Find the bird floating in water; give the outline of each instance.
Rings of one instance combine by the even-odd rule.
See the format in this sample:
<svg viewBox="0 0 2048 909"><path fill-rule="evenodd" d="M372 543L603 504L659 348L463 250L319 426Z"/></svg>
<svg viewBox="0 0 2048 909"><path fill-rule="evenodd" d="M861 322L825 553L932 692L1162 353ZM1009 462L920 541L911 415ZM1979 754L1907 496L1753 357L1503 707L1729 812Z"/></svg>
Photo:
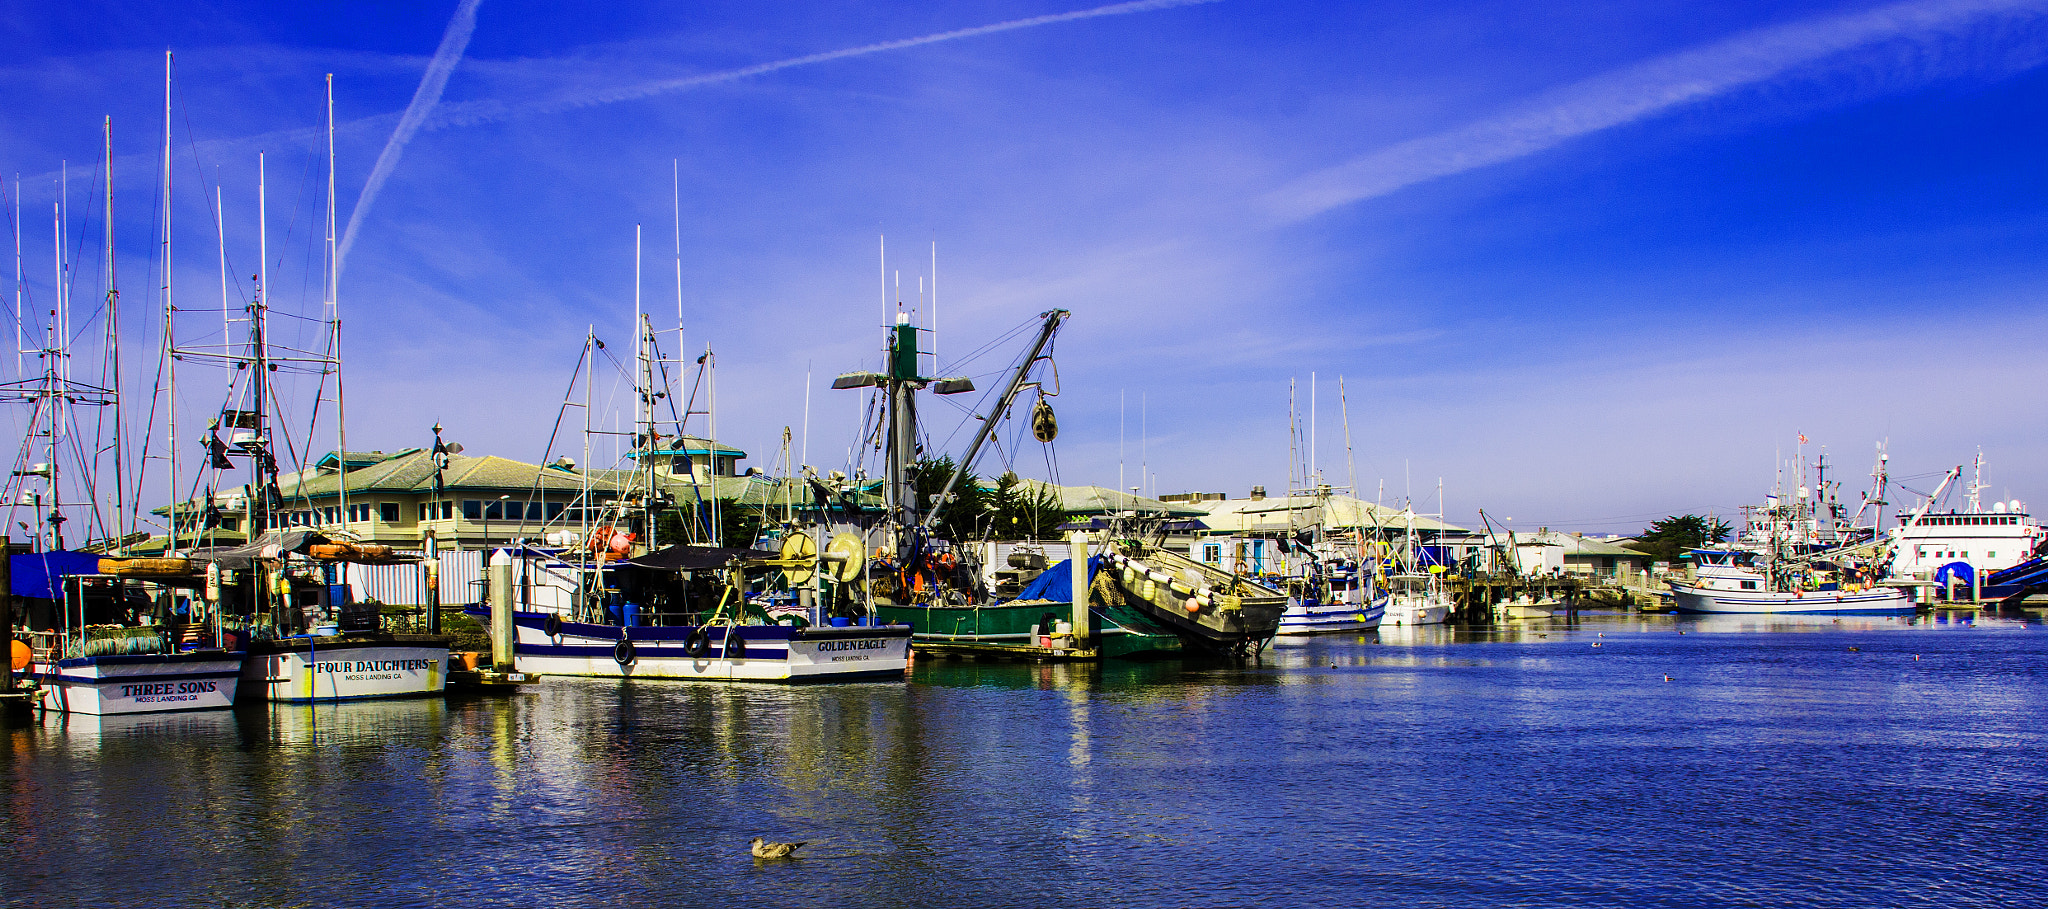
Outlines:
<svg viewBox="0 0 2048 909"><path fill-rule="evenodd" d="M1914 659L1915 661L1919 661L1921 660L1921 656L1917 654L1914 655Z"/></svg>
<svg viewBox="0 0 2048 909"><path fill-rule="evenodd" d="M1851 652L1860 652L1860 647L1855 646L1851 646L1847 648Z"/></svg>
<svg viewBox="0 0 2048 909"><path fill-rule="evenodd" d="M792 857L794 851L806 842L783 843L767 842L757 836L751 843L751 851L753 856L758 859L779 859Z"/></svg>
<svg viewBox="0 0 2048 909"><path fill-rule="evenodd" d="M1598 647L1602 646L1601 642L1596 641L1591 644L1592 647Z"/></svg>
<svg viewBox="0 0 2048 909"><path fill-rule="evenodd" d="M1674 681L1673 677L1667 674L1663 676L1663 680L1666 682Z"/></svg>

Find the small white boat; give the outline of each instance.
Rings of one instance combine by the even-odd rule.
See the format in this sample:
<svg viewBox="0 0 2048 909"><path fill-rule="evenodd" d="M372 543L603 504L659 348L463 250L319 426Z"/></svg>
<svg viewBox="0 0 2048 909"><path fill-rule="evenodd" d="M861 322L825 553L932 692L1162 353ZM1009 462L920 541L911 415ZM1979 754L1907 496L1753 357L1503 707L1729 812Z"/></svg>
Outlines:
<svg viewBox="0 0 2048 909"><path fill-rule="evenodd" d="M1494 611L1496 619L1511 621L1541 620L1553 617L1554 611L1562 605L1560 601L1554 598L1545 598L1541 600L1533 600L1525 594L1513 600L1503 602L1496 605Z"/></svg>
<svg viewBox="0 0 2048 909"><path fill-rule="evenodd" d="M1441 624L1447 621L1451 612L1450 600L1437 579L1432 575L1404 574L1387 578L1391 592L1386 608L1382 626L1409 626Z"/></svg>
<svg viewBox="0 0 2048 909"><path fill-rule="evenodd" d="M1309 597L1291 597L1286 609L1281 614L1277 633L1281 635L1303 635L1325 633L1370 631L1380 628L1388 608L1389 596L1383 595L1367 603L1346 602L1342 600L1322 601Z"/></svg>

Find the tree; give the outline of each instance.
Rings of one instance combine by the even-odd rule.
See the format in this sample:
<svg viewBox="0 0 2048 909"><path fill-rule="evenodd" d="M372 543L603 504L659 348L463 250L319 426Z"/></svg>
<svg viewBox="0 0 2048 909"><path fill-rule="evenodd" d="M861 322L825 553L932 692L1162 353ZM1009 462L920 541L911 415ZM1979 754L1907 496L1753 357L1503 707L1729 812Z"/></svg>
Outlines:
<svg viewBox="0 0 2048 909"><path fill-rule="evenodd" d="M989 494L988 537L997 540L1046 540L1068 517L1057 496L1049 488L1027 486L1012 472L1006 472L998 479L995 487Z"/></svg>
<svg viewBox="0 0 2048 909"><path fill-rule="evenodd" d="M1675 562L1689 550L1711 543L1726 542L1733 530L1726 521L1689 514L1670 516L1653 522L1649 528L1639 535L1631 547L1650 555L1658 561Z"/></svg>
<svg viewBox="0 0 2048 909"><path fill-rule="evenodd" d="M948 501L938 504L939 519L934 526L935 533L942 538L962 542L976 538L988 511L988 493L970 473L963 476L954 488ZM956 464L949 455L918 460L909 469L916 500L914 513L921 519L930 510L956 468Z"/></svg>

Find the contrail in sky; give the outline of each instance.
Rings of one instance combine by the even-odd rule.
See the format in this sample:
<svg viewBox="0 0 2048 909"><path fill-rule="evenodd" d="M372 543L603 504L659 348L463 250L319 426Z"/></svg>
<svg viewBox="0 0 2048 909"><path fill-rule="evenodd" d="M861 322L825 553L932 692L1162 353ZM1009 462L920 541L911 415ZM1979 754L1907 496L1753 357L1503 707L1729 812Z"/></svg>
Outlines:
<svg viewBox="0 0 2048 909"><path fill-rule="evenodd" d="M1755 85L1832 55L1896 39L1923 45L1955 35L2004 14L2041 15L2041 0L1915 0L1859 12L1758 29L1594 77L1548 93L1510 113L1445 132L1410 140L1292 181L1265 197L1268 209L1285 221L1304 219L1341 206L1390 194L1406 187L1544 151L1577 137L1641 120L1677 107Z"/></svg>
<svg viewBox="0 0 2048 909"><path fill-rule="evenodd" d="M444 106L429 125L431 129L479 125L531 114L541 114L636 100L749 78L782 70L939 43L1066 22L1215 3L1222 0L1135 0L1082 10L1037 16L812 54L708 74L648 82L514 104L492 101L468 102Z"/></svg>
<svg viewBox="0 0 2048 909"><path fill-rule="evenodd" d="M421 82L378 158L353 208L336 255L336 271L340 271L359 228L376 197L395 168L406 146L424 123L438 102L453 70L461 58L475 30L477 10L482 0L462 0L422 78Z"/></svg>
<svg viewBox="0 0 2048 909"><path fill-rule="evenodd" d="M490 100L466 102L436 108L450 73L460 59L475 28L476 10L481 0L464 0L451 22L415 94L378 159L352 211L337 252L337 266L346 259L358 229L408 143L422 127L434 130L499 122L521 115L544 114L642 99L749 78L788 69L897 50L1065 22L1214 3L1222 0L1133 0L1083 10L1037 16L818 53L697 76L648 82L516 104Z"/></svg>

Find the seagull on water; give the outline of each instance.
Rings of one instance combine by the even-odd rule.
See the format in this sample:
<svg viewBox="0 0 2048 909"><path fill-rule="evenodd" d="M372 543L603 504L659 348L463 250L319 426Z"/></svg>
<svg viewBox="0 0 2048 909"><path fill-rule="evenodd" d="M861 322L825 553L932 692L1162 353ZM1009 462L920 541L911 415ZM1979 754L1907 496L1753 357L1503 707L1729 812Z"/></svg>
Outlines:
<svg viewBox="0 0 2048 909"><path fill-rule="evenodd" d="M806 842L783 843L767 842L757 836L751 843L751 851L754 858L761 859L779 859L792 857L794 851Z"/></svg>

